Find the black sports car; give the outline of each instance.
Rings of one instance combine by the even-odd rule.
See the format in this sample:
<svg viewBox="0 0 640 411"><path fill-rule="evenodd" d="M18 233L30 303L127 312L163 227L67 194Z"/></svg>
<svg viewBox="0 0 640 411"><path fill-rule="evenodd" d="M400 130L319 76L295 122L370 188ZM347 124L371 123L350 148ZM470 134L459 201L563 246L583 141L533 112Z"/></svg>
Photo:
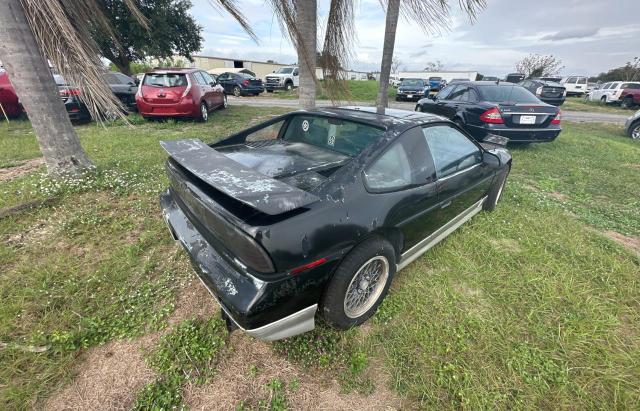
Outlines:
<svg viewBox="0 0 640 411"><path fill-rule="evenodd" d="M492 210L498 201L511 166L511 155L502 148L486 150L448 120L437 116L401 110L387 110L385 115L376 114L373 108L344 107L292 112L257 125L209 146L198 140L164 141L160 143L170 156L166 164L170 187L160 198L163 215L174 238L183 244L200 279L222 307L229 328L239 327L256 338L267 340L281 339L313 329L317 310L336 329L345 329L360 324L373 315L386 294L395 272L402 269L481 210Z"/></svg>
<svg viewBox="0 0 640 411"><path fill-rule="evenodd" d="M499 83L479 81L475 82L462 82L449 85L431 99L427 98L418 101L415 110L444 116L452 120L469 133L478 141L483 141L488 138L497 135L508 139L512 143L551 142L561 133L560 120L560 110L556 107L543 102L521 86L506 82Z"/></svg>

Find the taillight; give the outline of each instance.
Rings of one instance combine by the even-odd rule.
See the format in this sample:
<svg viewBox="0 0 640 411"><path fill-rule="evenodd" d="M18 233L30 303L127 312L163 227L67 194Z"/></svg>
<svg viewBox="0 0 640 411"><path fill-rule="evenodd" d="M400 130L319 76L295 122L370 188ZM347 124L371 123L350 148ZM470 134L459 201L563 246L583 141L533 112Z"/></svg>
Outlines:
<svg viewBox="0 0 640 411"><path fill-rule="evenodd" d="M248 80L243 80L242 83L244 86L248 86L250 83L250 81Z"/></svg>
<svg viewBox="0 0 640 411"><path fill-rule="evenodd" d="M504 124L504 121L499 110L498 109L494 107L486 111L480 115L480 120L486 123L497 124Z"/></svg>
<svg viewBox="0 0 640 411"><path fill-rule="evenodd" d="M63 89L59 91L60 95L64 97L81 95L80 94L80 90L78 89Z"/></svg>
<svg viewBox="0 0 640 411"><path fill-rule="evenodd" d="M558 125L561 123L561 112L560 110L551 122L551 124Z"/></svg>
<svg viewBox="0 0 640 411"><path fill-rule="evenodd" d="M191 89L191 84L189 81L188 85L184 91L181 97L182 98L186 97L189 93Z"/></svg>

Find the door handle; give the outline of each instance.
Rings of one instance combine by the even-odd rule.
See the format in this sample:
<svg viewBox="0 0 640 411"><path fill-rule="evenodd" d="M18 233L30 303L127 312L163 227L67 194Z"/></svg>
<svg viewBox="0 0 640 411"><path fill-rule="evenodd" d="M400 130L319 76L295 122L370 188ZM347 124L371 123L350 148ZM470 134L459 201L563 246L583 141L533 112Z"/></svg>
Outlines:
<svg viewBox="0 0 640 411"><path fill-rule="evenodd" d="M441 209L443 209L451 205L451 201L448 201L446 202L441 205Z"/></svg>

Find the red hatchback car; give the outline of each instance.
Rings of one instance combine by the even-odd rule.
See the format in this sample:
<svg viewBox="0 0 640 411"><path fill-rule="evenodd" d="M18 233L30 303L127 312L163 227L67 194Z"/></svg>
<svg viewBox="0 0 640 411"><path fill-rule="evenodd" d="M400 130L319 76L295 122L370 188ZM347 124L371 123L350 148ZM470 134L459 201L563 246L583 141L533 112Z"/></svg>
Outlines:
<svg viewBox="0 0 640 411"><path fill-rule="evenodd" d="M145 118L178 117L194 118L206 122L208 118L208 113L214 109L227 107L227 99L222 86L218 84L208 73L197 69L157 69L144 75L136 95L136 104L141 115Z"/></svg>
<svg viewBox="0 0 640 411"><path fill-rule="evenodd" d="M9 117L15 117L20 116L22 112L22 108L18 98L10 82L6 71L0 68L0 103L2 106L2 110L0 110L0 120L3 116L2 111Z"/></svg>

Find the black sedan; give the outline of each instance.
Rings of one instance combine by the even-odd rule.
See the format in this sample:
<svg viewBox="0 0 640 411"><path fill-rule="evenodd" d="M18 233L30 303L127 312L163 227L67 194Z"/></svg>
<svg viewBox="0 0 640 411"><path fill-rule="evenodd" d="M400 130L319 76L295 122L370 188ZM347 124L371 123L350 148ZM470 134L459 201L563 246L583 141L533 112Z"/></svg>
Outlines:
<svg viewBox="0 0 640 411"><path fill-rule="evenodd" d="M407 78L403 79L397 90L396 97L396 101L416 101L428 95L429 93L429 83L427 80L416 78Z"/></svg>
<svg viewBox="0 0 640 411"><path fill-rule="evenodd" d="M362 323L374 314L389 289L393 275L483 209L492 210L498 202L511 166L511 157L505 149L486 150L453 123L442 117L402 110L387 110L385 115L376 114L373 108L345 107L291 112L209 145L197 140L165 141L160 143L170 156L166 164L170 187L160 198L162 211L172 236L184 246L200 279L223 308L223 315L231 329L238 327L258 339L275 340L312 330L317 310L336 329L346 329Z"/></svg>
<svg viewBox="0 0 640 411"><path fill-rule="evenodd" d="M420 100L417 104L415 110L441 115L450 119L463 128L477 140L482 141L493 135L505 137L512 143L551 142L561 133L560 120L560 110L556 107L543 102L521 86L505 82L499 83L479 81L479 82L456 83L449 85L431 99L427 98Z"/></svg>
<svg viewBox="0 0 640 411"><path fill-rule="evenodd" d="M519 83L520 85L528 90L542 101L555 106L560 106L564 103L566 95L566 90L564 86L556 82L546 80L534 79L528 79L530 80L525 80Z"/></svg>
<svg viewBox="0 0 640 411"><path fill-rule="evenodd" d="M112 91L129 111L137 111L135 96L137 92L138 87L134 79L118 72L108 72L104 74L104 78Z"/></svg>
<svg viewBox="0 0 640 411"><path fill-rule="evenodd" d="M88 109L84 102L80 98L80 91L78 88L68 84L66 80L60 75L55 74L54 79L58 88L60 96L71 121L86 122L91 120L92 118Z"/></svg>
<svg viewBox="0 0 640 411"><path fill-rule="evenodd" d="M251 75L246 73L233 73L227 72L219 75L217 79L218 82L224 89L225 94L232 94L237 97L251 95L258 95L265 91L262 80L258 79Z"/></svg>

